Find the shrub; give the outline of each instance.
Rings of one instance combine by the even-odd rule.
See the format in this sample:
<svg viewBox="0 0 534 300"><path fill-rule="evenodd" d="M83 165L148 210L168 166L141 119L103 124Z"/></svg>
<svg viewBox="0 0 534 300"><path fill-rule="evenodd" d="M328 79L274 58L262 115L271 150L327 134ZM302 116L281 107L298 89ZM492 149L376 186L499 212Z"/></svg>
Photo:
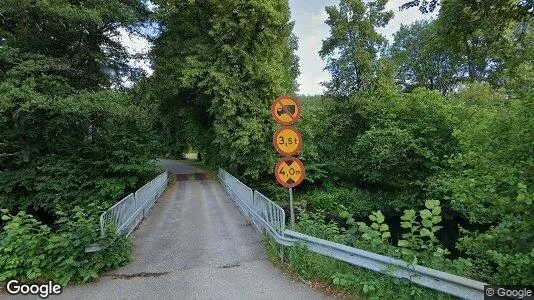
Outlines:
<svg viewBox="0 0 534 300"><path fill-rule="evenodd" d="M307 280L318 280L347 292L359 298L363 296L369 299L450 299L453 297L415 285L407 280L395 278L391 276L362 268L328 257L308 251L305 246L294 246L285 249L284 257L289 268ZM344 240L343 230L332 223L325 224L320 215L311 214L301 218L298 224L299 231L316 236L336 241ZM269 243L270 259L277 259L277 245Z"/></svg>
<svg viewBox="0 0 534 300"><path fill-rule="evenodd" d="M63 285L73 282L86 282L96 278L101 272L121 266L132 259L132 245L126 238L122 237L117 238L111 234L101 237L98 228L98 219L95 213L96 209L94 206L86 212L77 206L68 214L58 211L59 220L57 231L38 221L30 215L22 211L15 215L10 215L7 210L2 210L2 220L6 222L0 235L0 282L15 278L22 280L33 282L53 280ZM93 253L85 253L85 247L94 243L109 245L109 247L99 252Z"/></svg>
<svg viewBox="0 0 534 300"><path fill-rule="evenodd" d="M128 95L112 91L75 94L65 98L55 99L35 92L28 88L23 88L0 82L0 129L0 164L2 168L0 175L0 207L13 211L31 209L51 211L57 206L67 210L77 205L82 206L93 202L109 206L153 176L156 168L151 161L155 143L145 111L130 104Z"/></svg>
<svg viewBox="0 0 534 300"><path fill-rule="evenodd" d="M366 218L372 211L381 210L388 213L398 212L418 205L418 201L415 196L407 193L388 193L381 191L374 192L360 188L354 187L325 187L327 188L314 190L301 197L307 201L307 209L311 211L323 210L328 215L338 215L340 211L347 211L355 216L355 218ZM341 206L345 207L342 210Z"/></svg>

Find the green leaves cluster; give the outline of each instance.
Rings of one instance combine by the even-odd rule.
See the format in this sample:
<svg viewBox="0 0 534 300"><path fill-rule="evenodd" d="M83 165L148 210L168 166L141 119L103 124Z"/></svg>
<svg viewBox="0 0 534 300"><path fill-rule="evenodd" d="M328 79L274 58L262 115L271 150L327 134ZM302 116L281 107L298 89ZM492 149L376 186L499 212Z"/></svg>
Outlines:
<svg viewBox="0 0 534 300"><path fill-rule="evenodd" d="M366 3L360 0L341 0L339 6L326 6L328 17L326 24L330 26L330 36L325 40L319 53L322 58L327 60L327 70L332 74L332 79L325 84L330 95L337 96L346 96L358 91L368 89L373 86L376 76L376 70L379 66L378 55L387 43L385 38L375 31L375 27L384 27L393 16L393 12L383 12L387 1L383 0L373 1Z"/></svg>
<svg viewBox="0 0 534 300"><path fill-rule="evenodd" d="M499 2L451 0L447 1L407 1L403 8L419 6L425 13L441 6L437 20L403 26L396 35L392 46L386 50L374 28L383 25L372 18L380 15L385 23L388 16L380 2L342 1L339 7L327 7L331 36L325 40L321 54L327 61L333 80L327 84L327 95L308 104L313 115L305 117L313 129L313 145L309 146L322 160L311 157L311 163L330 181L337 182L335 187L314 178L315 189L300 198L307 200L309 211L324 210L328 219L342 222L379 210L401 218L400 227L407 231L400 237L391 237L401 248L388 246L382 238L380 216L374 214L370 225L360 224L363 244L385 254L394 255L432 267L450 270L485 282L515 284L533 281L532 239L533 167L532 78L533 32L532 6L524 1L503 1ZM460 234L455 249L441 246L442 235L438 235L442 220L463 224L471 230L447 228ZM382 194L392 195L389 199L402 199L394 195L411 195L412 201L406 203L407 207L380 198L372 204L365 194L378 195ZM354 236L354 227L347 232ZM470 267L479 271L470 274Z"/></svg>
<svg viewBox="0 0 534 300"><path fill-rule="evenodd" d="M55 208L70 209L77 205L84 207L89 203L110 205L153 175L155 167L148 162L153 158L155 141L147 111L136 104L133 98L110 87L128 76L122 71L137 72L128 66L129 55L113 36L122 28L126 28L143 19L145 7L137 1L126 3L119 1L88 1L84 2L63 0L52 3L45 1L8 1L0 10L0 128L0 207L10 209L13 214L21 210L42 211L51 214Z"/></svg>
<svg viewBox="0 0 534 300"><path fill-rule="evenodd" d="M120 42L118 36L121 31L143 35L137 26L146 21L148 10L143 1L97 0L19 1L5 0L0 7L0 208L2 212L0 235L0 281L15 278L30 281L41 281L52 279L64 284L71 282L83 282L96 278L100 272L126 263L130 258L130 247L124 238L117 239L111 248L95 254L84 254L85 247L94 242L112 243L112 236L101 238L98 232L98 215L155 174L153 160L157 141L154 136L152 119L136 99L122 91L126 82L136 82L144 72L130 65L131 56Z"/></svg>
<svg viewBox="0 0 534 300"><path fill-rule="evenodd" d="M317 130L320 131L318 143L321 155L328 162L327 169L330 174L347 181L359 180L368 184L378 184L400 190L413 188L444 166L447 162L443 157L452 153L457 147L457 142L452 138L453 127L448 117L448 110L442 97L436 92L425 90L418 90L412 93L389 92L385 94L357 93L345 101L332 103L327 109L332 117L317 123Z"/></svg>
<svg viewBox="0 0 534 300"><path fill-rule="evenodd" d="M356 222L357 227L352 228L347 232L350 236L357 233L361 234L361 238L372 245L370 246L377 249L382 248L383 251L387 245L389 238L391 238L391 235L388 224L385 223L385 218L381 211L377 211L368 216L371 222L370 226L363 222ZM349 236L348 240L354 242ZM350 226L352 222L348 222Z"/></svg>
<svg viewBox="0 0 534 300"><path fill-rule="evenodd" d="M56 99L36 92L27 86L18 87L8 83L0 83L0 126L4 129L0 134L2 140L0 162L3 169L0 173L0 179L3 183L0 189L0 206L16 211L29 208L50 211L57 206L69 209L76 205L85 206L90 203L97 203L110 205L153 175L154 167L150 162L155 144L145 112L129 103L129 99L124 94L117 92L100 92L72 94L68 97Z"/></svg>
<svg viewBox="0 0 534 300"><path fill-rule="evenodd" d="M151 97L159 99L160 106L173 108L172 113L177 110L184 111L192 128L186 142L199 151L208 163L226 167L248 179L256 179L261 175L270 174L275 158L269 141L275 126L269 116L270 103L280 94L293 94L296 86L295 79L298 72L298 65L292 51L295 46L291 33L292 25L289 20L289 10L287 1L275 0L264 1L226 0L222 1L206 1L202 3L191 1L156 1L160 6L160 14L165 28L155 48L155 71L153 83L161 88L152 91Z"/></svg>
<svg viewBox="0 0 534 300"><path fill-rule="evenodd" d="M320 281L326 284L331 285L351 296L358 297L364 296L369 299L451 299L450 296L416 285L407 280L398 279L391 276L359 267L322 255L310 252L305 246L284 247L284 263L287 263L287 267L307 280ZM327 236L329 240L341 241L347 238L344 229L331 222L326 226L324 220L309 216L298 222L298 231L317 236ZM268 250L273 261L278 262L278 243L269 243ZM382 220L378 211L375 215L377 221Z"/></svg>
<svg viewBox="0 0 534 300"><path fill-rule="evenodd" d="M5 281L12 278L32 282L38 282L48 280L53 280L63 285L73 282L85 282L97 278L101 272L121 266L132 259L130 242L122 237L118 238L112 235L101 237L98 228L98 208L93 205L86 210L76 207L67 212L57 211L58 221L54 229L38 221L34 217L23 212L11 216L7 210L3 210L1 219L5 224L0 235L0 281ZM85 247L92 243L103 243L111 246L100 252L94 253L85 253Z"/></svg>
<svg viewBox="0 0 534 300"><path fill-rule="evenodd" d="M431 254L435 257L443 257L448 254L450 254L450 252L439 245L439 241L437 237L437 232L443 227L438 225L442 221L440 201L436 200L426 200L425 205L426 209L419 211L419 218L416 219L416 214L415 210L406 210L401 218L401 227L410 231L402 234L402 238L398 242L398 246L405 248L400 252L406 257L412 256L412 263L417 263L417 256L421 257L420 253L421 251L426 255Z"/></svg>
<svg viewBox="0 0 534 300"><path fill-rule="evenodd" d="M395 40L390 50L393 59L399 66L398 80L408 91L415 87L422 86L433 89L437 89L444 93L452 92L459 82L486 81L496 88L514 82L526 60L532 60L532 40L534 20L532 13L533 5L527 1L497 1L499 2L454 0L448 1L410 1L402 6L405 8L420 4L424 12L433 11L437 4L441 2L438 18L429 22L418 22L408 26L403 26L395 35Z"/></svg>

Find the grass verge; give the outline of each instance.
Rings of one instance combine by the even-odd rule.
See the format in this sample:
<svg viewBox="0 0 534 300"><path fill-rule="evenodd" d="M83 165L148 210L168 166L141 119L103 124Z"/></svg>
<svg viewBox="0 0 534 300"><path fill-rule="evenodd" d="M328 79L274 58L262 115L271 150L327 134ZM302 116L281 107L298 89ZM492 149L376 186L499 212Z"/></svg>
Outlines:
<svg viewBox="0 0 534 300"><path fill-rule="evenodd" d="M320 283L326 290L333 291L330 294L343 298L356 299L455 299L452 296L415 285L408 280L395 278L384 274L372 271L308 251L304 246L285 247L283 255L284 261L280 263L280 246L271 240L267 240L267 252L270 260L287 271L298 276L306 281Z"/></svg>

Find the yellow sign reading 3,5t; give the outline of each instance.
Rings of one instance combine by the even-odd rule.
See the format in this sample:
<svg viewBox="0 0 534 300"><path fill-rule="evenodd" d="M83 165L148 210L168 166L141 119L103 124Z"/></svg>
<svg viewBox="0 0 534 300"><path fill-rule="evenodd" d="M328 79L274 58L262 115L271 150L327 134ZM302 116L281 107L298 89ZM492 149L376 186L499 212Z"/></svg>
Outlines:
<svg viewBox="0 0 534 300"><path fill-rule="evenodd" d="M273 144L276 150L281 154L285 156L291 156L296 154L300 152L302 148L302 140L301 135L294 127L284 126L278 130L275 134L273 138Z"/></svg>

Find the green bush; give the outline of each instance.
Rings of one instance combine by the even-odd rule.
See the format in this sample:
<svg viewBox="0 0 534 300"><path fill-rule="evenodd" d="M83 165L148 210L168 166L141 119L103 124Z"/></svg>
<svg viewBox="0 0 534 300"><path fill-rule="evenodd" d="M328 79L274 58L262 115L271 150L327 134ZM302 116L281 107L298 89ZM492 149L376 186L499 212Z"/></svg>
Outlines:
<svg viewBox="0 0 534 300"><path fill-rule="evenodd" d="M94 205L91 210L85 211L78 207L67 213L57 212L59 219L56 230L44 224L22 211L15 215L10 215L7 210L2 210L2 220L6 222L0 235L0 282L15 278L25 281L35 282L49 280L53 280L63 285L73 282L86 282L97 278L101 272L121 266L128 262L132 259L132 246L129 240L123 237L118 238L111 234L101 238L98 228L98 220ZM84 253L85 247L94 243L109 245L109 247L99 252L91 253Z"/></svg>
<svg viewBox="0 0 534 300"><path fill-rule="evenodd" d="M457 152L457 142L453 135L454 128L450 116L450 106L438 92L418 89L408 94L398 92L384 93L363 92L354 94L350 98L336 102L327 108L330 117L323 121L325 125L318 127L319 132L321 156L328 164L328 170L331 176L338 177L345 181L379 185L386 189L420 191L427 178L435 174L446 165L446 156Z"/></svg>
<svg viewBox="0 0 534 300"><path fill-rule="evenodd" d="M57 99L38 93L31 89L6 83L0 83L0 137L0 164L2 168L0 175L0 208L6 208L14 212L30 208L51 211L57 206L67 210L77 205L84 206L93 202L106 206L110 206L126 194L139 187L154 176L156 168L151 162L153 151L157 146L145 111L130 104L131 99L125 94L112 91L74 94L68 97Z"/></svg>
<svg viewBox="0 0 534 300"><path fill-rule="evenodd" d="M299 197L307 202L307 210L314 211L323 211L328 215L339 215L339 212L346 211L354 215L355 218L363 218L368 216L372 211L381 210L387 213L399 212L412 207L418 206L418 201L416 197L407 193L389 193L381 191L374 192L356 187L335 187L331 186L323 189L319 189L313 190Z"/></svg>
<svg viewBox="0 0 534 300"><path fill-rule="evenodd" d="M307 280L318 280L340 289L358 297L364 296L368 299L451 299L452 297L416 285L406 280L397 279L391 276L351 265L347 263L308 251L305 246L294 246L285 249L284 257L289 268ZM338 227L333 223L326 224L320 215L304 215L298 223L299 231L330 240L339 241L343 240L345 236L342 229ZM270 259L276 259L277 245L269 243Z"/></svg>
<svg viewBox="0 0 534 300"><path fill-rule="evenodd" d="M452 209L479 227L471 232L465 231L457 246L464 256L472 258L476 268L482 270L477 274L481 280L497 284L534 284L534 262L532 249L534 248L534 223L532 215L534 200L534 115L534 99L531 92L526 99L510 99L503 103L503 98L484 94L479 97L485 100L468 98L476 105L472 110L472 117L458 128L455 135L460 143L461 152L449 158L449 168L438 174L431 182L428 188L433 197L445 199Z"/></svg>

